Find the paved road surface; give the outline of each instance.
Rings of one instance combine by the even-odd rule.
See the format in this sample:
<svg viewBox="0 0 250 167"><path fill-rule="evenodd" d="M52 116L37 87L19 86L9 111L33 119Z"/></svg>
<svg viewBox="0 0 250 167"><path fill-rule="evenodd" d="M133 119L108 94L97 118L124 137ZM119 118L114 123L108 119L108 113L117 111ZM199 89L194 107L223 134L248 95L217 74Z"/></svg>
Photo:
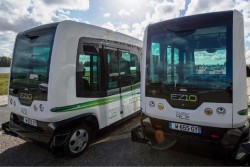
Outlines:
<svg viewBox="0 0 250 167"><path fill-rule="evenodd" d="M7 107L0 107L0 130L1 128L2 123L4 123L8 121L9 121L10 117L10 113Z"/></svg>
<svg viewBox="0 0 250 167"><path fill-rule="evenodd" d="M72 159L66 157L56 158L48 151L36 145L22 141L22 140L1 134L0 137L1 142L0 153L0 165L26 165L43 165L70 166L81 165L109 166L113 165L118 166L126 165L131 166L135 165L152 166L164 165L193 166L209 165L210 166L215 165L217 166L228 165L227 163L213 156L213 152L204 144L200 143L194 143L190 142L191 146L186 146L182 144L177 144L174 148L163 151L158 151L150 149L147 145L134 143L130 141L129 135L116 136L108 137L104 140L100 141L89 148L89 150L79 157ZM13 145L9 145L10 142Z"/></svg>

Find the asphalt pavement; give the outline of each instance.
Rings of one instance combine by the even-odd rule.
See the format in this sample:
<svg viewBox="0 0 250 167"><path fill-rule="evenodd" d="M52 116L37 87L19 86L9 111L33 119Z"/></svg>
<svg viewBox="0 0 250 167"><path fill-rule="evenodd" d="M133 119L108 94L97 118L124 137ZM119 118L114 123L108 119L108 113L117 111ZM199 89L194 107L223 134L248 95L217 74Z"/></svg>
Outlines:
<svg viewBox="0 0 250 167"><path fill-rule="evenodd" d="M10 117L10 113L7 107L7 106L3 107L0 107L0 129L1 131L1 127L2 123L4 123L8 121L9 121Z"/></svg>
<svg viewBox="0 0 250 167"><path fill-rule="evenodd" d="M2 134L1 133L0 138L4 145L1 145L0 152L0 165L5 166L10 165L15 166L19 165L26 166L36 166L40 165L45 166L93 166L91 165L100 166L165 166L169 165L186 166L217 166L228 165L228 163L217 158L211 158L212 152L207 148L204 149L205 144L191 142L188 147L178 142L173 148L163 151L152 150L149 146L142 144L131 142L129 135L124 135L109 137L94 144L82 155L76 158L72 159L66 157L56 158L52 153L45 149L36 145L22 141L22 140ZM8 143L12 143L11 147Z"/></svg>

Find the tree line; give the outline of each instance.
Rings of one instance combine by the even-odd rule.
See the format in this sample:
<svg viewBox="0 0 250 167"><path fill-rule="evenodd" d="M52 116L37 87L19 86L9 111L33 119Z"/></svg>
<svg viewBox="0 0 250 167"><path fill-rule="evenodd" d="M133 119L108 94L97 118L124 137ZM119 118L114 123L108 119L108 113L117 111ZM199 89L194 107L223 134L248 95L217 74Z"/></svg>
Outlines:
<svg viewBox="0 0 250 167"><path fill-rule="evenodd" d="M0 58L0 67L10 67L11 62L11 58L9 57L3 56L1 57Z"/></svg>

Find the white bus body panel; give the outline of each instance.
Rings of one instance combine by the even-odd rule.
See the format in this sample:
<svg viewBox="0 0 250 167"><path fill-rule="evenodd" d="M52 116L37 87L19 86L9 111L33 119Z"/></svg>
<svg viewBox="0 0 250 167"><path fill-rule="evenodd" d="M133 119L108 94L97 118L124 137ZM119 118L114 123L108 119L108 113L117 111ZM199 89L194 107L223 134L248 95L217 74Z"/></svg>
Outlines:
<svg viewBox="0 0 250 167"><path fill-rule="evenodd" d="M147 46L147 38L148 26L147 26L144 32L143 47L144 45L142 52L143 55L141 61L141 84L142 82L141 87L141 108L142 112L146 112L146 107L145 109L146 105L145 103L146 101L145 92L146 88L145 85L146 87L145 83L146 79L146 70L144 69L148 68L146 66L146 49L148 48L144 46Z"/></svg>
<svg viewBox="0 0 250 167"><path fill-rule="evenodd" d="M146 97L146 112L148 116L159 119L185 123L212 127L231 128L232 126L232 112L227 112L224 116L220 116L216 113L216 109L219 107L223 107L228 111L232 111L232 104L228 103L204 103L194 110L182 109L174 108L171 106L169 104L165 99L161 99L155 98ZM210 108L213 110L213 114L211 116L207 116L204 111L206 108ZM181 119L177 117L177 114L182 114L183 112L186 117L186 119ZM160 103L164 105L164 109L162 110L159 109L158 106ZM155 107L149 105L151 101L155 102Z"/></svg>
<svg viewBox="0 0 250 167"><path fill-rule="evenodd" d="M48 102L43 101L39 101L35 100L32 102L31 106L27 106L20 104L19 99L16 97L9 95L8 100L9 98L8 106L9 110L14 113L21 116L26 117L33 119L35 119L39 118L39 120L47 120L47 122L50 122L50 115ZM44 106L44 110L42 113L39 109L39 105L41 104ZM15 106L10 104L10 99L12 99L14 103L15 101ZM37 111L34 110L34 106L36 105L37 109Z"/></svg>
<svg viewBox="0 0 250 167"><path fill-rule="evenodd" d="M244 32L244 28L243 17L241 13L235 10L233 13L233 127L237 127L242 126L245 122L247 118L247 115L242 116L237 113L242 110L247 109L247 99L246 78L246 68L245 53Z"/></svg>
<svg viewBox="0 0 250 167"><path fill-rule="evenodd" d="M68 21L64 21L59 24L57 28L53 50L51 60L50 76L49 85L49 91L48 100L50 105L49 108L64 106L81 103L89 101L96 100L95 98L77 98L75 85L76 80L75 76L76 70L76 58L79 39L82 37L87 37L91 38L104 39L116 41L124 43L132 44L136 46L141 47L141 43L139 40L124 36L119 33L112 32L111 30L101 29L97 27L91 25L79 23ZM102 128L108 125L109 122L107 119L109 114L105 112L107 111L114 110L120 103L119 101L117 102L110 103L111 108L105 106L100 106L85 110L79 110L71 112L54 113L50 112L52 121L57 121L69 118L76 116L80 114L89 113L93 113L97 118L99 123L99 127ZM115 121L110 121L111 122L115 122L121 118L116 118Z"/></svg>

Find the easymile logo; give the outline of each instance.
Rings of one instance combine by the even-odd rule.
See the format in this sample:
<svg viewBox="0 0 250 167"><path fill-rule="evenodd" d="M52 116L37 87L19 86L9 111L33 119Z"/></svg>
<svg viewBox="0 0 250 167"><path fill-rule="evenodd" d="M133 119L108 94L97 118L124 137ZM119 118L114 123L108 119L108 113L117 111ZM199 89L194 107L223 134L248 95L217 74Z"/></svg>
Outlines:
<svg viewBox="0 0 250 167"><path fill-rule="evenodd" d="M181 112L176 112L176 117L182 119L189 120L190 118L190 117L189 113Z"/></svg>

